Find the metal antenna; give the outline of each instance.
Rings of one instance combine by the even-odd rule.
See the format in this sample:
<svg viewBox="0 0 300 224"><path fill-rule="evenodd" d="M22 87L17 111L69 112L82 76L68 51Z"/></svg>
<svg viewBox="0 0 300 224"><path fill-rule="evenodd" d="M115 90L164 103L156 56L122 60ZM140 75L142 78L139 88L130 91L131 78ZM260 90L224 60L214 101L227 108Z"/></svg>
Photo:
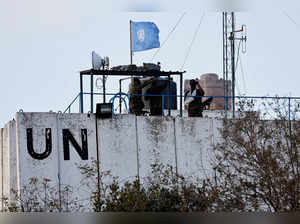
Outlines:
<svg viewBox="0 0 300 224"><path fill-rule="evenodd" d="M246 43L247 38L246 35L246 27L243 25L240 30L235 30L235 16L234 12L229 13L227 12L223 12L223 74L224 86L225 106L225 111L228 111L228 98L230 94L228 82L229 80L228 78L231 73L231 77L232 107L232 113L233 119L235 116L235 84L236 76L235 78L236 72L236 63L235 56L236 52L235 45L235 41L238 40L242 41ZM242 37L236 37L236 34L243 32ZM243 54L246 50L243 46Z"/></svg>

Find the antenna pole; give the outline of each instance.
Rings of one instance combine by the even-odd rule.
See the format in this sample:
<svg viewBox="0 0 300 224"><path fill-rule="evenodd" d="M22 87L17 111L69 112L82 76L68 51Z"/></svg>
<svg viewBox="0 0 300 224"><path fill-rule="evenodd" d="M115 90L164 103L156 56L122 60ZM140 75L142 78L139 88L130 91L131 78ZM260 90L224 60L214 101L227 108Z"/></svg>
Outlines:
<svg viewBox="0 0 300 224"><path fill-rule="evenodd" d="M132 47L132 22L130 19L130 64L133 64L133 60Z"/></svg>
<svg viewBox="0 0 300 224"><path fill-rule="evenodd" d="M225 12L221 13L223 14L223 71L224 89L224 107L226 118L227 120L228 102L228 77L227 79L228 73L228 56L227 49L228 49L227 45L228 41L227 32L227 13Z"/></svg>
<svg viewBox="0 0 300 224"><path fill-rule="evenodd" d="M235 87L236 77L235 64L236 66L235 59L235 40L239 39L240 38L236 38L235 33L241 32L242 30L235 31L235 13L233 12L229 13L227 12L223 12L223 77L225 81L224 84L225 106L226 117L227 119L227 111L229 108L229 104L228 99L231 95L232 115L233 119L235 116ZM231 91L230 93L229 84L229 76L231 72Z"/></svg>
<svg viewBox="0 0 300 224"><path fill-rule="evenodd" d="M234 12L232 12L232 22L231 43L231 49L232 65L231 63L232 69L232 101L233 101L232 104L233 118L235 118L235 32L234 34L235 28L235 19Z"/></svg>

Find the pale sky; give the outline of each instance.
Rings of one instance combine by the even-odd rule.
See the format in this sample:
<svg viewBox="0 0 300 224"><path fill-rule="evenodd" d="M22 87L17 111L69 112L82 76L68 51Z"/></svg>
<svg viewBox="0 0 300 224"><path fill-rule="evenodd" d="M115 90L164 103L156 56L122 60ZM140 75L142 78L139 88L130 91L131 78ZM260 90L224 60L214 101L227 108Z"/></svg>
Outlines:
<svg viewBox="0 0 300 224"><path fill-rule="evenodd" d="M217 73L222 78L222 12L208 11L206 1L150 1L142 1L116 0L112 1L90 0L81 1L71 0L53 0L49 1L35 0L1 0L0 15L0 59L1 79L0 98L1 102L0 119L0 127L13 118L16 112L22 109L27 112L34 112L63 111L79 92L79 70L91 69L91 54L93 50L102 56L109 56L112 66L123 64L129 64L129 20L155 22L160 30L160 42L164 41L182 14L187 12L170 38L158 53L153 62L161 61L163 70L180 70L186 53L203 13L204 17L189 57L183 70L187 71L184 78L196 78L205 73ZM243 24L247 25L248 40L246 54L241 54L242 67L244 71L243 76L240 65L237 72L237 93L255 96L275 95L286 96L300 96L299 78L300 26L300 3L294 0L282 1L262 1L253 9L236 13L237 28ZM143 62L150 62L156 49L135 53L134 62L139 65ZM117 79L110 79L108 83L109 91L116 93L118 86ZM74 113L78 108L76 103Z"/></svg>

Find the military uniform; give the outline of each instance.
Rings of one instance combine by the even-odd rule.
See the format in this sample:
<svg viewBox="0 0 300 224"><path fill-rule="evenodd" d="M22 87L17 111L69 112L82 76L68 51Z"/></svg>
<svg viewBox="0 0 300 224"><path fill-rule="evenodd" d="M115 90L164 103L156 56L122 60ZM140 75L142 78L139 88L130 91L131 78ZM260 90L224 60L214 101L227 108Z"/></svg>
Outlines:
<svg viewBox="0 0 300 224"><path fill-rule="evenodd" d="M129 92L130 96L129 102L129 106L131 113L133 113L137 115L140 115L144 113L142 111L145 105L142 99L142 89L151 82L149 81L145 81L142 85L140 81L141 80L136 80L132 82L132 86Z"/></svg>
<svg viewBox="0 0 300 224"><path fill-rule="evenodd" d="M162 96L146 96L145 99L151 101L149 102L150 108L150 115L162 115ZM167 79L163 84L157 84L157 82L151 84L153 85L147 90L146 95L160 95L165 88L167 87L168 83Z"/></svg>
<svg viewBox="0 0 300 224"><path fill-rule="evenodd" d="M202 112L203 112L202 98L200 97L195 97L188 105L188 116L191 117L201 117L203 116ZM196 89L196 96L204 96L204 91L201 92L199 89Z"/></svg>
<svg viewBox="0 0 300 224"><path fill-rule="evenodd" d="M202 97L198 97L200 96L204 96L205 94L204 90L200 87L200 89L197 88L193 91L197 91L196 92L195 96L199 96L194 98L188 105L188 116L191 117L203 117L203 109L206 107L204 106L209 106L213 99L213 97L211 97L207 99L203 102L202 101Z"/></svg>

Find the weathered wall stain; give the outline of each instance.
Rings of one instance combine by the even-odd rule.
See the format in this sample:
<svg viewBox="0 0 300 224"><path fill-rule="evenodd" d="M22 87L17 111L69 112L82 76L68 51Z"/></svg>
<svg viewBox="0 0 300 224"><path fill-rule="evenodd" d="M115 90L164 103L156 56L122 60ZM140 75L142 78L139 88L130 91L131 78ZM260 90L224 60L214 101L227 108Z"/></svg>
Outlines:
<svg viewBox="0 0 300 224"><path fill-rule="evenodd" d="M146 177L151 170L151 164L156 163L168 164L174 167L180 174L197 178L203 178L206 171L210 170L209 159L209 152L212 148L211 144L216 142L219 136L217 129L222 123L211 119L201 118L157 117L126 115L117 116L112 119L102 120L97 120L97 127L94 115L78 114L34 113L17 113L16 122L5 126L0 133L0 194L3 187L3 194L9 194L9 189L13 184L20 188L30 177L47 178L58 185L68 184L78 188L74 195L79 198L86 198L88 190L83 188L81 175L76 164L84 162L91 164L92 160L98 157L101 171L111 170L112 175L117 176L124 182L138 175L142 178ZM47 148L47 142L45 137L51 128L51 153L43 160L36 159L28 153L28 130L32 130L32 147L35 153L44 153ZM64 133L72 133L64 142ZM66 160L66 147L68 141L68 155ZM98 149L96 145L96 138L98 142ZM85 130L83 136L81 130ZM98 135L96 137L96 127Z"/></svg>

